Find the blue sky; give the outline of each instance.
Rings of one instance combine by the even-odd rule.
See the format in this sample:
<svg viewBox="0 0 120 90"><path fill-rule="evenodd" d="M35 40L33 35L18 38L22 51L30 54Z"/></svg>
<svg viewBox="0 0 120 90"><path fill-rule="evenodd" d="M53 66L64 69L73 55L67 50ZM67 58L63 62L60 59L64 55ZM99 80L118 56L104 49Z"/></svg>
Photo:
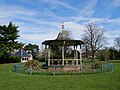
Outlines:
<svg viewBox="0 0 120 90"><path fill-rule="evenodd" d="M15 25L19 26L20 34L19 32L20 36L19 40L20 42L29 43L41 45L41 42L45 40L54 39L56 38L58 34L61 30L61 22L64 21L65 27L66 30L70 30L72 33L74 39L81 39L82 36L85 29L86 29L85 25L88 23L95 23L99 25L105 29L106 30L105 35L108 41L108 45L106 46L113 46L114 40L116 37L120 36L120 0L0 0L0 25L8 24L11 20Z"/></svg>

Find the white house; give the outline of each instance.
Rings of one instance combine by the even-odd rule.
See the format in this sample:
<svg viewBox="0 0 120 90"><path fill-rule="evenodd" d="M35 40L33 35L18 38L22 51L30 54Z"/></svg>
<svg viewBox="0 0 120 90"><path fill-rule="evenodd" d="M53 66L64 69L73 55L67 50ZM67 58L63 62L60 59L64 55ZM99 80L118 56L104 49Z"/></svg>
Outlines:
<svg viewBox="0 0 120 90"><path fill-rule="evenodd" d="M21 58L21 62L27 62L28 60L32 60L32 54L28 54L25 50L21 49L20 50L13 55L13 56L17 56Z"/></svg>

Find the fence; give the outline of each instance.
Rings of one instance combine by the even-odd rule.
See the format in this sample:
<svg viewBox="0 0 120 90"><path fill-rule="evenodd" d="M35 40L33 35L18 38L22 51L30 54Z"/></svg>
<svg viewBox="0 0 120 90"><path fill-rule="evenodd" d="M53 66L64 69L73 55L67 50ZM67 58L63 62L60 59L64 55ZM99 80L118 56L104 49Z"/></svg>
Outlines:
<svg viewBox="0 0 120 90"><path fill-rule="evenodd" d="M103 63L99 66L101 67L92 68L92 66L90 65L83 65L83 69L80 69L80 66L72 66L74 65L68 66L54 66L56 65L49 67L48 68L48 69L35 70L31 68L33 67L28 68L30 69L24 70L23 68L24 64L20 64L22 63L18 64L14 64L14 72L19 73L33 75L81 75L92 74L103 73L113 71L114 67L113 63Z"/></svg>
<svg viewBox="0 0 120 90"><path fill-rule="evenodd" d="M112 63L104 63L102 64L101 73L106 72L108 72L113 71L114 67L114 64Z"/></svg>

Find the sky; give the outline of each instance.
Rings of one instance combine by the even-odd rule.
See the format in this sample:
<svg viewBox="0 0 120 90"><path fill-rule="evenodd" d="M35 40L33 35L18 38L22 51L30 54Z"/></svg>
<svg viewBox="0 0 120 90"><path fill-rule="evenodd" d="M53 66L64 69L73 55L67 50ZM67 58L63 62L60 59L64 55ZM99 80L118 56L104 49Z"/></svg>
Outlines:
<svg viewBox="0 0 120 90"><path fill-rule="evenodd" d="M61 33L61 27L63 21L64 23L65 30L67 30L71 31L73 38L78 40L82 39L82 37L86 28L85 26L89 23L94 23L100 26L105 29L105 36L107 39L107 46L108 46L112 47L114 44L114 38L120 36L120 0L0 0L0 25L8 25L9 22L12 21L12 23L19 27L18 29L20 30L19 34L20 36L18 40L20 42L22 42L28 44L28 43L40 45L44 40L48 40L55 39L57 36L60 31Z"/></svg>

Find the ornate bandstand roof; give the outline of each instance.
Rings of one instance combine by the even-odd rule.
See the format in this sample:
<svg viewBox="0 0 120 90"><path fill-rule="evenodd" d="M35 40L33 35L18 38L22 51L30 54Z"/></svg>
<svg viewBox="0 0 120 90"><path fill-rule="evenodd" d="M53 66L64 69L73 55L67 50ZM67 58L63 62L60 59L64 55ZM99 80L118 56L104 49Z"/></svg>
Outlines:
<svg viewBox="0 0 120 90"><path fill-rule="evenodd" d="M62 25L62 31L60 32L59 33L56 39L54 40L46 40L43 42L41 43L44 45L48 45L52 46L53 45L58 46L62 46L64 44L66 46L79 45L84 44L84 42L80 40L76 40L72 39L70 35L72 34L68 31L64 30L64 25Z"/></svg>
<svg viewBox="0 0 120 90"><path fill-rule="evenodd" d="M72 40L72 38L70 36L70 32L69 31L61 30L63 31L59 33L56 39L57 40Z"/></svg>

